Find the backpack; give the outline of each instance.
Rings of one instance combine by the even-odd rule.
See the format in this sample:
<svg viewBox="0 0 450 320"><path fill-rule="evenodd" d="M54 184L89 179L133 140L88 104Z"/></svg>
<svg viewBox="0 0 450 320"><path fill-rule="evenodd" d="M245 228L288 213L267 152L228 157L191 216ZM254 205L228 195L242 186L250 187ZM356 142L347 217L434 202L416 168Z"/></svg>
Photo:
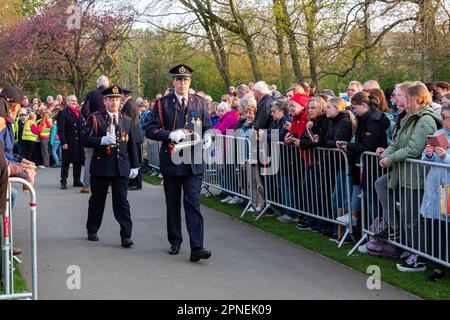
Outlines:
<svg viewBox="0 0 450 320"><path fill-rule="evenodd" d="M376 240L369 236L369 240L366 246L367 251L370 255L387 258L398 259L403 251L392 244L385 241ZM371 231L376 233L386 228L386 224L383 218L377 217L369 228Z"/></svg>

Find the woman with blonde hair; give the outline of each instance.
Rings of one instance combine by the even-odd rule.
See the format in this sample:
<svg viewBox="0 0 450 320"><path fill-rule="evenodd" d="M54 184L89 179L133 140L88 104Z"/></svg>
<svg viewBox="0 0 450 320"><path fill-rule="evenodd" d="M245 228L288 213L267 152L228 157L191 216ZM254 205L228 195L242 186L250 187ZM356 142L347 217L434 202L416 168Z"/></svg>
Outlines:
<svg viewBox="0 0 450 320"><path fill-rule="evenodd" d="M375 235L374 238L380 240L396 240L411 248L424 252L424 240L423 219L418 216L420 201L423 196L425 170L412 163L404 163L405 159L420 159L422 152L425 148L428 135L432 135L441 125L439 117L431 108L432 98L426 86L420 82L415 82L408 86L406 93L406 102L405 106L406 116L402 123L402 126L393 144L386 149L378 148L377 153L381 158L379 165L385 168L393 167L390 175L384 175L376 181L375 188L382 206L384 218L389 224L385 230ZM414 254L396 266L398 270L404 272L426 271L425 260ZM396 198L400 203L400 221L396 220L395 209L395 195L399 193L403 196ZM402 231L407 236L401 237ZM398 227L402 225L403 231Z"/></svg>

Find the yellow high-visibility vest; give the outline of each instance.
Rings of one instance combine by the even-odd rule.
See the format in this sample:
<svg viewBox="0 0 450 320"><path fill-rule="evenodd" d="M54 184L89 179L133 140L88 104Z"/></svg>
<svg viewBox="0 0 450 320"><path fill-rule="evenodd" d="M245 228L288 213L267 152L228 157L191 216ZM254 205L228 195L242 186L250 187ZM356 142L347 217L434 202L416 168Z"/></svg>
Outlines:
<svg viewBox="0 0 450 320"><path fill-rule="evenodd" d="M39 136L33 133L31 129L31 124L35 124L34 121L28 120L25 125L23 131L22 136L22 140L29 141L38 142L39 140Z"/></svg>

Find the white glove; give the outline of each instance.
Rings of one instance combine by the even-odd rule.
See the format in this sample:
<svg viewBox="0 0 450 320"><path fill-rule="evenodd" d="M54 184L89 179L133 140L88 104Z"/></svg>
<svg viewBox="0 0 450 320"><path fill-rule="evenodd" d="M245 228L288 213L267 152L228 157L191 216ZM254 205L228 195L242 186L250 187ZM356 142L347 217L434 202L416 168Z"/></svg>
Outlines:
<svg viewBox="0 0 450 320"><path fill-rule="evenodd" d="M210 134L205 134L204 139L203 150L206 150L210 148L212 144L212 139Z"/></svg>
<svg viewBox="0 0 450 320"><path fill-rule="evenodd" d="M176 143L177 143L186 138L186 136L183 130L177 130L172 132L171 132L169 136L169 139Z"/></svg>
<svg viewBox="0 0 450 320"><path fill-rule="evenodd" d="M107 136L103 136L101 140L101 145L112 145L116 143L116 138L114 136L110 135L105 135Z"/></svg>
<svg viewBox="0 0 450 320"><path fill-rule="evenodd" d="M135 168L130 170L130 174L129 178L132 179L136 178L137 177L139 172L139 168Z"/></svg>

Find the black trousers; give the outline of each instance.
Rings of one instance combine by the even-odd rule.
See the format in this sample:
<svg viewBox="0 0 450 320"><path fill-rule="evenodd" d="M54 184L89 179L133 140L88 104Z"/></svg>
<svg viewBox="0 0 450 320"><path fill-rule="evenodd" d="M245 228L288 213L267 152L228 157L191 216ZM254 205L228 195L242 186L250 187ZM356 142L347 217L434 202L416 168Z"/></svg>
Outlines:
<svg viewBox="0 0 450 320"><path fill-rule="evenodd" d="M81 183L81 171L82 163L80 162L76 162L78 163L73 163L73 182L76 183L76 182ZM69 171L70 163L63 163L61 167L61 181L60 179L61 184L67 184L67 180Z"/></svg>
<svg viewBox="0 0 450 320"><path fill-rule="evenodd" d="M27 160L32 161L34 160L33 156L35 148L37 144L36 142L25 140L23 140L23 142L25 146L24 156Z"/></svg>
<svg viewBox="0 0 450 320"><path fill-rule="evenodd" d="M88 218L86 226L88 233L97 233L101 225L104 212L105 204L108 192L109 184L112 188L112 202L114 215L120 226L120 234L121 238L127 237L131 237L132 231L132 224L129 201L127 200L128 184L129 177L107 177L93 176L91 175L90 180L91 196L89 200Z"/></svg>
<svg viewBox="0 0 450 320"><path fill-rule="evenodd" d="M136 178L132 179L129 180L129 186L135 186L139 189L142 189L142 180L141 169L139 169L139 172ZM138 155L139 162L141 165L142 161L142 143L137 143Z"/></svg>
<svg viewBox="0 0 450 320"><path fill-rule="evenodd" d="M183 201L185 212L186 225L190 239L190 244L191 250L203 248L204 228L203 218L200 211L200 194L202 185L203 175L171 176L164 175L164 188L166 200L167 212L167 224L168 240L171 245L181 245L182 241L181 220L181 195L183 190Z"/></svg>

